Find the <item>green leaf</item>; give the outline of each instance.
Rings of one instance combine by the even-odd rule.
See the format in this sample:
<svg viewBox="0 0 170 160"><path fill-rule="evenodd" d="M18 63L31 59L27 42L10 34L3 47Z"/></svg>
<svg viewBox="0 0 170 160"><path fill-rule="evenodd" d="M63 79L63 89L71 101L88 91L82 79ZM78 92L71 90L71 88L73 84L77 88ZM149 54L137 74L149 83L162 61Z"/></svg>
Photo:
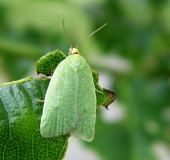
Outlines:
<svg viewBox="0 0 170 160"><path fill-rule="evenodd" d="M40 73L47 75L47 76L52 75L52 74L57 66L58 66L59 63L66 58L66 55L59 50L53 50L55 51L51 52L48 53L44 56L40 58L37 62L36 67L38 75Z"/></svg>
<svg viewBox="0 0 170 160"><path fill-rule="evenodd" d="M37 101L44 99L44 96L49 83L49 79L42 78L38 79L34 79L30 77L27 78L22 80L4 84L0 85L0 143L0 159L3 160L12 159L10 160L21 159L25 159L25 158L34 160L39 159L44 160L48 159L52 160L57 159L63 159L67 148L69 135L57 137L58 138L42 138L39 128L40 124L40 120L42 112L42 103Z"/></svg>
<svg viewBox="0 0 170 160"><path fill-rule="evenodd" d="M115 91L111 91L103 88L103 90L98 83L98 79L99 75L96 71L92 70L92 72L94 83L96 90L96 91L97 107L96 105L97 110L100 106L104 106L107 110L108 109L108 105L109 105L118 97Z"/></svg>

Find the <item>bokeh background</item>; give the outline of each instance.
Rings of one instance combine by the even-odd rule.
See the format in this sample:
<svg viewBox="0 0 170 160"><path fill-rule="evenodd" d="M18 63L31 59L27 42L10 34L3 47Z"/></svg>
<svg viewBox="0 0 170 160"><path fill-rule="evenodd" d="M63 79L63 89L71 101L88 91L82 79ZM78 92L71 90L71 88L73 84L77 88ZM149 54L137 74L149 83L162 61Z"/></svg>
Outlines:
<svg viewBox="0 0 170 160"><path fill-rule="evenodd" d="M68 151L65 158L67 160L71 159L106 160L170 160L170 0L92 0L88 1L78 0L0 0L0 83L18 80L30 76L37 77L36 72L35 65L38 58L55 49L59 49L67 55L69 46L62 28L62 20L65 19L65 27L74 47L84 38L107 21L108 25L90 38L79 47L80 54L85 57L91 68L99 72L101 86L108 89L116 90L119 97L107 110L102 106L97 113L96 131L94 140L90 143L86 143L71 137Z"/></svg>

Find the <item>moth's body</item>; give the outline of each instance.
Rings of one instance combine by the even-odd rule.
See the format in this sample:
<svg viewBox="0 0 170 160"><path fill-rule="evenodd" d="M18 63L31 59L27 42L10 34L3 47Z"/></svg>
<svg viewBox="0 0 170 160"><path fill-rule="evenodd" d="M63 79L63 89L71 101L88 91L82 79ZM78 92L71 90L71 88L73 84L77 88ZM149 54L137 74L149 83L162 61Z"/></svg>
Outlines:
<svg viewBox="0 0 170 160"><path fill-rule="evenodd" d="M47 91L45 97L45 101L43 109L43 112L41 120L40 130L43 137L53 137L61 135L70 134L74 135L83 139L83 140L90 141L94 138L94 132L96 117L96 99L95 88L94 84L91 70L85 59L81 56L76 48L72 48L70 51L70 55L58 65L52 77Z"/></svg>
<svg viewBox="0 0 170 160"><path fill-rule="evenodd" d="M64 19L63 21L63 28L70 46L69 52L69 56L58 65L52 77L48 88L45 96L45 100L42 117L41 116L40 132L43 137L53 137L68 134L72 134L84 140L89 141L93 139L94 135L96 116L96 99L95 88L94 84L91 70L85 59L79 54L78 48L85 40L107 25L105 24L101 27L92 33L84 39L78 44L76 48L73 48L64 27Z"/></svg>

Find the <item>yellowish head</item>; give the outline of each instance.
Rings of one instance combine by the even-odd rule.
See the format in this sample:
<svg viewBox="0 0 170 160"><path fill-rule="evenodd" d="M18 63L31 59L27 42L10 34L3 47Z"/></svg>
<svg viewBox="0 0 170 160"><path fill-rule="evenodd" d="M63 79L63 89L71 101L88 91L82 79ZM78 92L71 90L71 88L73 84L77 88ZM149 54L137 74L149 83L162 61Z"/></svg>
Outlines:
<svg viewBox="0 0 170 160"><path fill-rule="evenodd" d="M70 48L69 51L69 55L74 54L80 54L78 50L79 49L74 48Z"/></svg>

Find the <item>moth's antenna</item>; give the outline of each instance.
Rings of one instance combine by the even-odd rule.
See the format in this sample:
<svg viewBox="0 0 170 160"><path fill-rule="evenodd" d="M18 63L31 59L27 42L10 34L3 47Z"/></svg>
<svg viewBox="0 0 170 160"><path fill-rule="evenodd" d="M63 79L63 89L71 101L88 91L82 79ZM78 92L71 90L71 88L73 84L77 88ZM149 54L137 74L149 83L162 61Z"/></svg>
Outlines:
<svg viewBox="0 0 170 160"><path fill-rule="evenodd" d="M97 32L103 28L108 24L106 22L105 24L93 32L84 39L78 44L76 48L77 48L87 39Z"/></svg>
<svg viewBox="0 0 170 160"><path fill-rule="evenodd" d="M63 29L67 39L71 49L73 48L70 40L66 32L64 25L64 18L63 21Z"/></svg>

